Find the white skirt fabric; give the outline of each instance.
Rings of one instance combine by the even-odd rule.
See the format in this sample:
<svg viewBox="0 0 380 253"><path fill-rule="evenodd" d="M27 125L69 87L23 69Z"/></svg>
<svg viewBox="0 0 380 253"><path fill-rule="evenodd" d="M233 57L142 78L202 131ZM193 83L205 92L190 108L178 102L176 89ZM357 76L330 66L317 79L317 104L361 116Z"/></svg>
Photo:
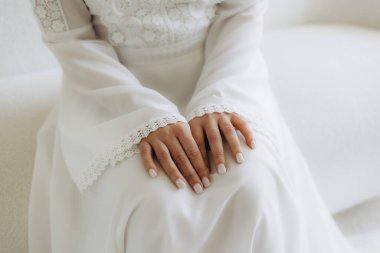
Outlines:
<svg viewBox="0 0 380 253"><path fill-rule="evenodd" d="M30 253L61 252L76 252L175 253L181 252L202 253L344 253L354 252L337 227L321 199L308 170L308 165L296 144L280 112L269 85L265 91L266 100L262 107L268 109L268 121L273 123L275 131L267 131L250 124L257 146L253 151L245 144L243 136L238 132L245 159L245 163L237 164L232 157L228 145L224 140L227 168L227 173L223 175L215 174L215 166L211 158L212 184L199 196L189 187L177 189L157 162L160 175L156 178L151 178L144 168L139 154L121 162L105 171L97 183L84 193L79 192L69 174L60 151L60 141L56 136L56 125L59 108L58 104L53 108L39 132L29 212L29 249ZM123 62L141 82L161 93L183 110L191 96L203 62L203 50L199 48L191 52L169 60L143 61L132 63ZM245 108L249 111L250 105Z"/></svg>

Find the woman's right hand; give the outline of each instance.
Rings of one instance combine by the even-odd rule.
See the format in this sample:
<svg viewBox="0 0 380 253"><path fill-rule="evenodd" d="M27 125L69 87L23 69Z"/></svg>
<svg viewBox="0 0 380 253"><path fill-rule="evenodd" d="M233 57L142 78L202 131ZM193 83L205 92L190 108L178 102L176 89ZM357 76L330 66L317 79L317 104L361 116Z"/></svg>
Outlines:
<svg viewBox="0 0 380 253"><path fill-rule="evenodd" d="M152 177L158 176L158 171L153 160L152 156L154 152L161 166L174 184L179 188L186 186L185 179L190 184L195 192L199 194L199 193L203 192L204 187L209 187L211 182L210 171L202 157L202 155L192 135L189 124L182 122L177 122L157 129L141 140L139 144L139 147L145 168Z"/></svg>

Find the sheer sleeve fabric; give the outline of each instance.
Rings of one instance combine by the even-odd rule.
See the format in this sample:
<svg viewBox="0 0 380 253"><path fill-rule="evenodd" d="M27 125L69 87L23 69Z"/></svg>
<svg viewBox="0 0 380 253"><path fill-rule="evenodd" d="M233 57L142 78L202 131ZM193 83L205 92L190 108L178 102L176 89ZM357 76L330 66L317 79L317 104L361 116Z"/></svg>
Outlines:
<svg viewBox="0 0 380 253"><path fill-rule="evenodd" d="M98 39L91 22L91 16L83 0L31 0L35 16L41 28L43 41L53 53L61 65L62 73L61 95L58 102L59 112L57 127L60 139L60 145L64 161L79 191L83 192L96 181L107 168L122 160L130 157L139 152L138 143L151 132L161 127L181 121L187 122L185 118L180 114L176 105L156 91L143 86L127 68L121 64L113 48L108 42Z"/></svg>
<svg viewBox="0 0 380 253"><path fill-rule="evenodd" d="M235 112L245 117L248 121L252 122L257 120L254 116L256 112L262 104L260 102L262 90L267 88L267 71L265 62L261 54L260 45L262 34L263 17L267 7L267 0L215 0L217 8L214 19L209 28L204 50L205 62L193 95L185 110L186 119L189 121L195 117L214 112Z"/></svg>

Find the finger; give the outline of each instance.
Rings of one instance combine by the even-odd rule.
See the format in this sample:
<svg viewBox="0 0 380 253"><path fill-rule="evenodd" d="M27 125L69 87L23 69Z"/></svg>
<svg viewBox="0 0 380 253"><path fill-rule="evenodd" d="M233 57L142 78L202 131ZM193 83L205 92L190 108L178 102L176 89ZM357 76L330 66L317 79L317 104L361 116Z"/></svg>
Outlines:
<svg viewBox="0 0 380 253"><path fill-rule="evenodd" d="M184 177L185 177L188 182L192 187L195 192L199 194L199 193L203 192L203 185L200 179L188 158L180 143L177 138L175 138L170 141L171 142L165 143L167 146L169 150L171 156L174 161Z"/></svg>
<svg viewBox="0 0 380 253"><path fill-rule="evenodd" d="M231 149L231 152L235 158L236 163L240 163L244 162L244 158L243 153L242 153L240 144L236 131L229 118L225 118L221 117L218 122L220 124L218 124L221 130Z"/></svg>
<svg viewBox="0 0 380 253"><path fill-rule="evenodd" d="M153 142L152 145L158 160L165 172L170 179L176 186L178 188L182 188L186 186L185 180L180 172L172 160L168 149L165 144L159 141L155 142Z"/></svg>
<svg viewBox="0 0 380 253"><path fill-rule="evenodd" d="M246 144L252 149L256 148L255 147L255 143L253 134L247 122L239 115L233 115L231 118L231 122L235 128L239 130L243 135L245 139Z"/></svg>
<svg viewBox="0 0 380 253"><path fill-rule="evenodd" d="M158 171L153 161L152 154L152 149L151 145L147 142L145 141L141 141L139 145L139 147L140 151L144 166L149 175L154 178L155 177L158 175Z"/></svg>
<svg viewBox="0 0 380 253"><path fill-rule="evenodd" d="M206 148L206 142L203 129L200 125L199 127L192 127L191 130L192 131L192 135L198 147L201 152L203 160L204 161L207 168L210 169L209 164Z"/></svg>
<svg viewBox="0 0 380 253"><path fill-rule="evenodd" d="M205 129L206 135L208 139L209 144L214 162L217 168L218 173L221 174L225 174L227 169L226 168L226 167L223 148L222 138L220 134L219 128L216 121L210 120L208 124L205 125Z"/></svg>
<svg viewBox="0 0 380 253"><path fill-rule="evenodd" d="M202 180L203 184L205 187L209 187L211 178L209 175L209 170L206 164L204 157L199 148L191 132L190 133L183 132L177 136L188 157L193 167L196 171L198 175ZM196 138L202 138L203 140L203 131L201 127L195 127L194 131L195 131Z"/></svg>

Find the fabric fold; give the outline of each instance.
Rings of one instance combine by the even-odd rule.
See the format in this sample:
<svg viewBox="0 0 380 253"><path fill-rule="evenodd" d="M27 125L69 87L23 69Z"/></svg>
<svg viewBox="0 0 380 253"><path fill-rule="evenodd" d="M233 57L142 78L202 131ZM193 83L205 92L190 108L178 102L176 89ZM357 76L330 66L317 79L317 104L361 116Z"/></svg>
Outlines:
<svg viewBox="0 0 380 253"><path fill-rule="evenodd" d="M120 62L114 49L108 42L98 39L91 24L91 18L83 1L73 0L64 2L56 1L35 1L33 6L42 31L43 41L55 56L62 69L61 93L58 101L59 109L57 128L60 140L63 157L69 172L81 193L95 183L106 169L120 161L130 157L139 152L138 145L141 140L152 132L161 127L178 122L188 122L180 113L176 105L158 92L142 85L138 79Z"/></svg>
<svg viewBox="0 0 380 253"><path fill-rule="evenodd" d="M253 117L254 113L259 111L260 89L264 89L268 85L267 78L267 68L260 51L260 44L262 33L263 16L267 8L267 0L226 0L222 1L218 0L210 0L217 5L215 16L209 28L204 52L205 60L201 75L198 81L193 95L185 110L185 116L188 121L195 117L214 112L235 112L246 118L247 121L252 122L256 121ZM247 110L247 104L257 108L255 111Z"/></svg>

